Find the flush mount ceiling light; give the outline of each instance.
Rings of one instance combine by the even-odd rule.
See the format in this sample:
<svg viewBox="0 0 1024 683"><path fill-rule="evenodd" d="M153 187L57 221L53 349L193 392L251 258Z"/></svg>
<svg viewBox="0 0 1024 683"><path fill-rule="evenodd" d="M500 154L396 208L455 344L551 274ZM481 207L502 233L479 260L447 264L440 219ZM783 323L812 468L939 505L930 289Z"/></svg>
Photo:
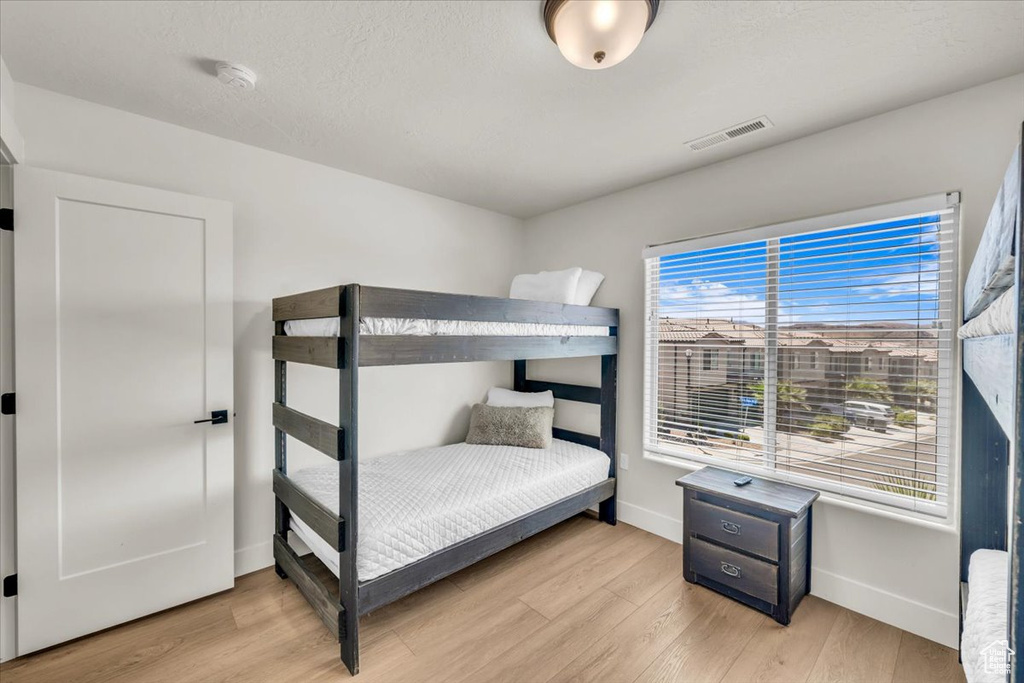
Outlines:
<svg viewBox="0 0 1024 683"><path fill-rule="evenodd" d="M605 69L620 63L634 51L653 22L658 10L659 0L546 0L544 8L544 19L548 34L568 61L582 69Z"/></svg>

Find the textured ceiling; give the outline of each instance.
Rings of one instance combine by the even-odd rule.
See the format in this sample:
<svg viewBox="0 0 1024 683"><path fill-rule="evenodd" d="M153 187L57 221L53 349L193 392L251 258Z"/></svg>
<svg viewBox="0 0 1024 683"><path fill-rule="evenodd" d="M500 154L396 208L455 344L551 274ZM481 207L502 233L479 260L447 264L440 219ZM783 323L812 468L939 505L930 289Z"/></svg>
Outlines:
<svg viewBox="0 0 1024 683"><path fill-rule="evenodd" d="M520 217L536 214L1024 70L1024 2L663 2L659 16L635 55L606 72L571 67L549 41L541 21L541 0L447 2L52 2L0 1L0 50L15 80ZM764 113L777 127L703 152L690 152L684 142ZM211 76L216 60L241 61L260 75L255 92L233 91Z"/></svg>

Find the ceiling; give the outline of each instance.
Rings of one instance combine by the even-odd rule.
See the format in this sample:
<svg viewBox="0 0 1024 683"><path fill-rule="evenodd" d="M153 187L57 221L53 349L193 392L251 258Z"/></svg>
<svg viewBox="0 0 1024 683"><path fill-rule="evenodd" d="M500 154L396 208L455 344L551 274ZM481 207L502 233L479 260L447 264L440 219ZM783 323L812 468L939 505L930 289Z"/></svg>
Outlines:
<svg viewBox="0 0 1024 683"><path fill-rule="evenodd" d="M544 32L540 0L340 2L53 2L4 0L0 6L0 47L15 80L523 218L988 81L1024 71L1024 2L690 2L663 0L659 16L634 56L606 71L583 71L566 62ZM698 153L689 150L686 141L766 114L776 127ZM259 74L257 89L248 93L223 87L211 73L216 60L240 61Z"/></svg>

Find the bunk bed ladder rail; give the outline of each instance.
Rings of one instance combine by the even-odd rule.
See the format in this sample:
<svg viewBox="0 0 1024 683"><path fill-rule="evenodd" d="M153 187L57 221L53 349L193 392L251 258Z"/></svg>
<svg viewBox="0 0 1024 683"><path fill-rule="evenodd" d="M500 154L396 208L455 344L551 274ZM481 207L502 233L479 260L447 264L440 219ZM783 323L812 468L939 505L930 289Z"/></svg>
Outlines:
<svg viewBox="0 0 1024 683"><path fill-rule="evenodd" d="M275 300L274 313L275 402L273 408L275 435L275 468L273 486L276 501L274 546L275 572L282 578L290 578L328 628L339 639L341 660L353 675L359 671L358 586L355 549L357 545L357 430L359 286L332 287L306 295ZM287 406L287 359L339 369L339 423L337 427ZM287 439L289 435L337 461L339 470L339 511L337 515L294 484L287 476ZM287 540L292 510L296 512L309 527L340 554L337 595L329 590L289 545ZM286 337L284 327L286 319L325 317L338 314L341 328L337 339Z"/></svg>
<svg viewBox="0 0 1024 683"><path fill-rule="evenodd" d="M353 676L359 672L359 644L358 619L360 612L358 602L357 545L358 445L358 372L360 317L359 306L360 298L359 285L351 284L341 289L339 300L340 331L338 341L342 348L339 352L339 427L342 431L345 457L339 460L339 512L350 522L343 527L345 550L341 552L339 564L339 593L342 611L339 615L340 657Z"/></svg>
<svg viewBox="0 0 1024 683"><path fill-rule="evenodd" d="M275 413L275 476L287 474L287 434L277 423ZM275 411L277 406L284 406L286 402L287 372L287 362L275 358L274 362L275 370ZM275 496L275 536L286 539L289 528L289 511L282 500ZM286 578L287 574L281 563L277 560L275 551L275 571L280 578ZM284 335L284 321L275 321L275 335Z"/></svg>

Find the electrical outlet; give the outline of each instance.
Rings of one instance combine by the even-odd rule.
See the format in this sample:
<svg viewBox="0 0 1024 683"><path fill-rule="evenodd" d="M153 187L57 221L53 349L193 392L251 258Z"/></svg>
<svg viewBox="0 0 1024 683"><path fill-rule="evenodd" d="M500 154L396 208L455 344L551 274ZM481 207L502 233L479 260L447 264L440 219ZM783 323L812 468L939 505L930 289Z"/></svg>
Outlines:
<svg viewBox="0 0 1024 683"><path fill-rule="evenodd" d="M629 470L630 456L626 453L620 453L619 460L620 468L623 470Z"/></svg>

